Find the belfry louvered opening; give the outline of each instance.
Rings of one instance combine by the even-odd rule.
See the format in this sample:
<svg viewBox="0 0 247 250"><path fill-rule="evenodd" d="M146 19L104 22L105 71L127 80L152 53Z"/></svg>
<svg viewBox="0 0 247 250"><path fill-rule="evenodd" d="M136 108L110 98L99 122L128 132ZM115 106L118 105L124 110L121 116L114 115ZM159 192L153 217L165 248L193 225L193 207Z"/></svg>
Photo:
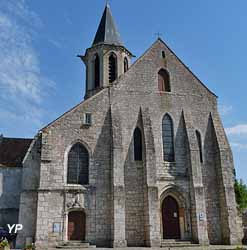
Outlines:
<svg viewBox="0 0 247 250"><path fill-rule="evenodd" d="M100 87L100 60L98 54L96 54L94 60L94 87L96 88Z"/></svg>
<svg viewBox="0 0 247 250"><path fill-rule="evenodd" d="M109 55L109 82L111 83L115 81L117 77L117 57L114 53L111 53L110 57Z"/></svg>

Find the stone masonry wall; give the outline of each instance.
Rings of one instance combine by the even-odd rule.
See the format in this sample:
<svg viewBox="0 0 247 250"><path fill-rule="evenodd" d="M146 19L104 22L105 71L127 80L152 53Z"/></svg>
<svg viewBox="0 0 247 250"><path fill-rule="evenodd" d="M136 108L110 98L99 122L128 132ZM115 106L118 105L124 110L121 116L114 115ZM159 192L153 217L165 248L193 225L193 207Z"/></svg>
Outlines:
<svg viewBox="0 0 247 250"><path fill-rule="evenodd" d="M187 109L193 112L194 123L196 128L203 132L206 130L207 121L204 114L209 114L209 111L214 108L215 101L206 89L196 82L186 70L162 43L157 42L142 58L135 63L116 85L112 90L113 99L111 104L118 107L122 130L123 148L129 148L130 136L133 133L140 109L144 110L149 109L152 129L154 137L154 149L155 153L156 169L154 177L156 180L155 184L157 187L157 178L163 177L159 181L159 185L161 189L171 184L186 186L185 189L189 190L189 180L186 176L186 171L188 171L188 165L185 158L186 153L181 145L184 144L184 131L179 124L183 110ZM178 138L175 145L177 146L175 150L177 163L170 165L167 172L163 159L163 155L161 127L163 115L167 112L170 114L173 120L175 135ZM167 59L166 65L170 73L172 93L160 93L158 90L158 81L157 73L161 67L165 67L161 57L162 51L165 51ZM160 210L160 205L155 212L158 218L150 218L150 223L156 225L161 223ZM161 238L161 229L158 231L149 231L148 234L158 234ZM151 185L148 180L151 178L149 169L147 169L147 185ZM154 227L152 230L159 229Z"/></svg>
<svg viewBox="0 0 247 250"><path fill-rule="evenodd" d="M19 221L23 226L23 230L18 233L17 242L17 247L22 247L27 244L29 244L35 241L36 230L37 212L37 202L38 192L40 173L40 166L41 138L38 136L36 136L33 141L23 161L23 165L22 184L20 204Z"/></svg>
<svg viewBox="0 0 247 250"><path fill-rule="evenodd" d="M108 98L107 89L90 98L90 101L86 101L76 107L46 128L42 132L41 172L38 205L37 228L37 244L40 248L47 246L47 242L51 245L56 245L67 240L67 216L71 208L71 202L65 199L64 193L67 193L72 188L74 192L81 193L81 200L77 208L85 210L86 216L86 239L89 243L101 246L109 246L111 241L111 205L111 187L110 183L111 165L111 147L109 102ZM89 185L84 186L82 191L82 185L67 185L67 164L68 154L73 145L78 142L88 149L89 157ZM86 113L91 113L92 117L92 126L83 126L83 118ZM61 229L59 234L53 232L53 223L60 223Z"/></svg>
<svg viewBox="0 0 247 250"><path fill-rule="evenodd" d="M7 228L7 224L14 224L18 223L19 204L20 202L21 183L22 173L22 168L6 167L2 167L4 168L0 168L0 227L4 227Z"/></svg>
<svg viewBox="0 0 247 250"><path fill-rule="evenodd" d="M208 229L209 240L211 244L218 244L222 243L222 236L221 227L222 227L220 215L220 206L219 193L220 187L219 178L217 170L217 165L219 157L219 152L217 146L216 137L211 118L209 120L207 131L205 138L204 148L205 156L205 162L202 166L203 171L203 182L205 190L206 198L207 217Z"/></svg>
<svg viewBox="0 0 247 250"><path fill-rule="evenodd" d="M243 243L246 244L247 244L247 212L246 210L243 214L243 218L242 216L243 220L243 226L244 234Z"/></svg>
<svg viewBox="0 0 247 250"><path fill-rule="evenodd" d="M198 146L196 140L195 134L196 130L200 131L203 143L207 132L208 118L211 112L217 113L217 99L191 72L173 53L164 43L158 40L118 81L117 80L111 89L111 102L114 109L118 110L120 119L119 122L121 125L123 152L123 158L125 158L127 153L126 149L129 148L130 141L130 136L133 132L137 119L139 111L149 109L152 129L154 136L154 146L156 166L156 173L164 173L165 169L164 167L161 129L162 119L165 113L169 113L172 118L174 125L174 131L178 131L180 119L183 111L189 114L190 123L186 125L190 131L190 150L192 150L191 159L193 170L192 174L197 176L190 187L191 195L196 197L193 203L195 213L193 217L195 221L193 231L197 232L197 237L199 242L207 243L207 217L204 209L205 207L204 192L201 173L201 166L199 162ZM171 89L170 93L159 92L158 87L158 72L161 68L166 68L170 75ZM177 163L169 166L182 175L188 170L189 165L184 163L183 159L186 153L181 151L181 147L177 147ZM219 201L217 197L212 197L210 205L212 209L215 209L209 221L215 217L218 224L227 217L221 218L218 211L221 209ZM219 243L221 232L219 228L215 230L209 227L208 230L210 235L214 235ZM207 147L208 160L211 164L215 147ZM214 181L218 185L223 185L219 178ZM165 61L162 57L162 51L164 51L166 56ZM167 185L166 179L163 179L163 186ZM172 176L175 180L182 177ZM158 209L155 214L161 214ZM216 159L219 165L221 161ZM233 171L230 167L227 171ZM151 178L148 173L147 179ZM199 215L203 216L199 220ZM186 178L189 182L193 181ZM185 133L181 130L181 134ZM175 144L179 146L179 142Z"/></svg>
<svg viewBox="0 0 247 250"><path fill-rule="evenodd" d="M144 173L144 166L143 161L134 161L134 150L133 139L130 144L129 151L125 163L124 180L125 178L125 206L126 212L125 210L126 216L125 215L126 222L126 238L128 246L144 246L145 242L144 229Z"/></svg>

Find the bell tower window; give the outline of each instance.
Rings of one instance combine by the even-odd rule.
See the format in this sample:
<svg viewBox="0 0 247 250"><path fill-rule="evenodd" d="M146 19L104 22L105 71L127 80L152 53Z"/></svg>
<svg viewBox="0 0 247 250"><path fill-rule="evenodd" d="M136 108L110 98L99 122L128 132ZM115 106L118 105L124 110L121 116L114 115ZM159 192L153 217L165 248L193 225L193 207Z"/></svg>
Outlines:
<svg viewBox="0 0 247 250"><path fill-rule="evenodd" d="M100 60L98 54L95 55L94 64L94 87L96 88L100 87Z"/></svg>
<svg viewBox="0 0 247 250"><path fill-rule="evenodd" d="M111 53L110 57L109 55L109 82L111 83L115 81L117 77L117 57L114 53Z"/></svg>

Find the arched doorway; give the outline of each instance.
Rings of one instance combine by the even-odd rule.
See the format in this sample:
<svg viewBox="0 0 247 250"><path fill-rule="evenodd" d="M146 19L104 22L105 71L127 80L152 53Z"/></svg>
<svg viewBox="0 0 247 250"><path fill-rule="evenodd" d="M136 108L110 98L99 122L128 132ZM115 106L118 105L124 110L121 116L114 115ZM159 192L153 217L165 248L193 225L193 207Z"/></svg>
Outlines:
<svg viewBox="0 0 247 250"><path fill-rule="evenodd" d="M180 239L180 232L179 213L179 207L177 202L172 196L168 196L163 200L162 207L162 213L163 233L163 238L166 239Z"/></svg>
<svg viewBox="0 0 247 250"><path fill-rule="evenodd" d="M86 217L84 212L82 211L70 211L68 215L68 240L70 241L74 240L83 241L85 240L85 231Z"/></svg>

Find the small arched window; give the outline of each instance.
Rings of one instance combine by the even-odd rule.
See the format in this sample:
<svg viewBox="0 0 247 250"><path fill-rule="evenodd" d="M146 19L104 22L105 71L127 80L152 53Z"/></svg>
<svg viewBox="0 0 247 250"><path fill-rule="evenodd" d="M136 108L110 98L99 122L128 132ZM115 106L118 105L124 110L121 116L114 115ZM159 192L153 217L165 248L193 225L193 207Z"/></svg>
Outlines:
<svg viewBox="0 0 247 250"><path fill-rule="evenodd" d="M137 161L141 161L143 160L142 151L142 134L141 130L137 127L136 129L135 127L134 134L134 160Z"/></svg>
<svg viewBox="0 0 247 250"><path fill-rule="evenodd" d="M89 155L87 150L82 144L78 143L76 143L71 149L68 156L68 164L67 179L67 183L70 184L76 184L87 185L89 181Z"/></svg>
<svg viewBox="0 0 247 250"><path fill-rule="evenodd" d="M166 58L165 51L162 51L162 58L165 59Z"/></svg>
<svg viewBox="0 0 247 250"><path fill-rule="evenodd" d="M171 117L167 114L163 117L162 124L162 130L163 148L163 155L164 161L173 162L175 161L174 148L174 140L173 123Z"/></svg>
<svg viewBox="0 0 247 250"><path fill-rule="evenodd" d="M111 83L115 81L117 77L117 57L114 53L111 53L110 57L109 55L109 82Z"/></svg>
<svg viewBox="0 0 247 250"><path fill-rule="evenodd" d="M124 61L124 73L127 72L128 68L129 68L127 56L126 58L125 56Z"/></svg>
<svg viewBox="0 0 247 250"><path fill-rule="evenodd" d="M171 92L169 91L171 91L170 84L170 79L169 74L165 69L161 69L158 73L158 85L159 91Z"/></svg>
<svg viewBox="0 0 247 250"><path fill-rule="evenodd" d="M94 60L94 87L96 88L100 87L100 60L98 54L96 54Z"/></svg>
<svg viewBox="0 0 247 250"><path fill-rule="evenodd" d="M199 150L200 162L203 163L203 159L202 146L201 134L200 133L197 129L196 131L196 136Z"/></svg>

